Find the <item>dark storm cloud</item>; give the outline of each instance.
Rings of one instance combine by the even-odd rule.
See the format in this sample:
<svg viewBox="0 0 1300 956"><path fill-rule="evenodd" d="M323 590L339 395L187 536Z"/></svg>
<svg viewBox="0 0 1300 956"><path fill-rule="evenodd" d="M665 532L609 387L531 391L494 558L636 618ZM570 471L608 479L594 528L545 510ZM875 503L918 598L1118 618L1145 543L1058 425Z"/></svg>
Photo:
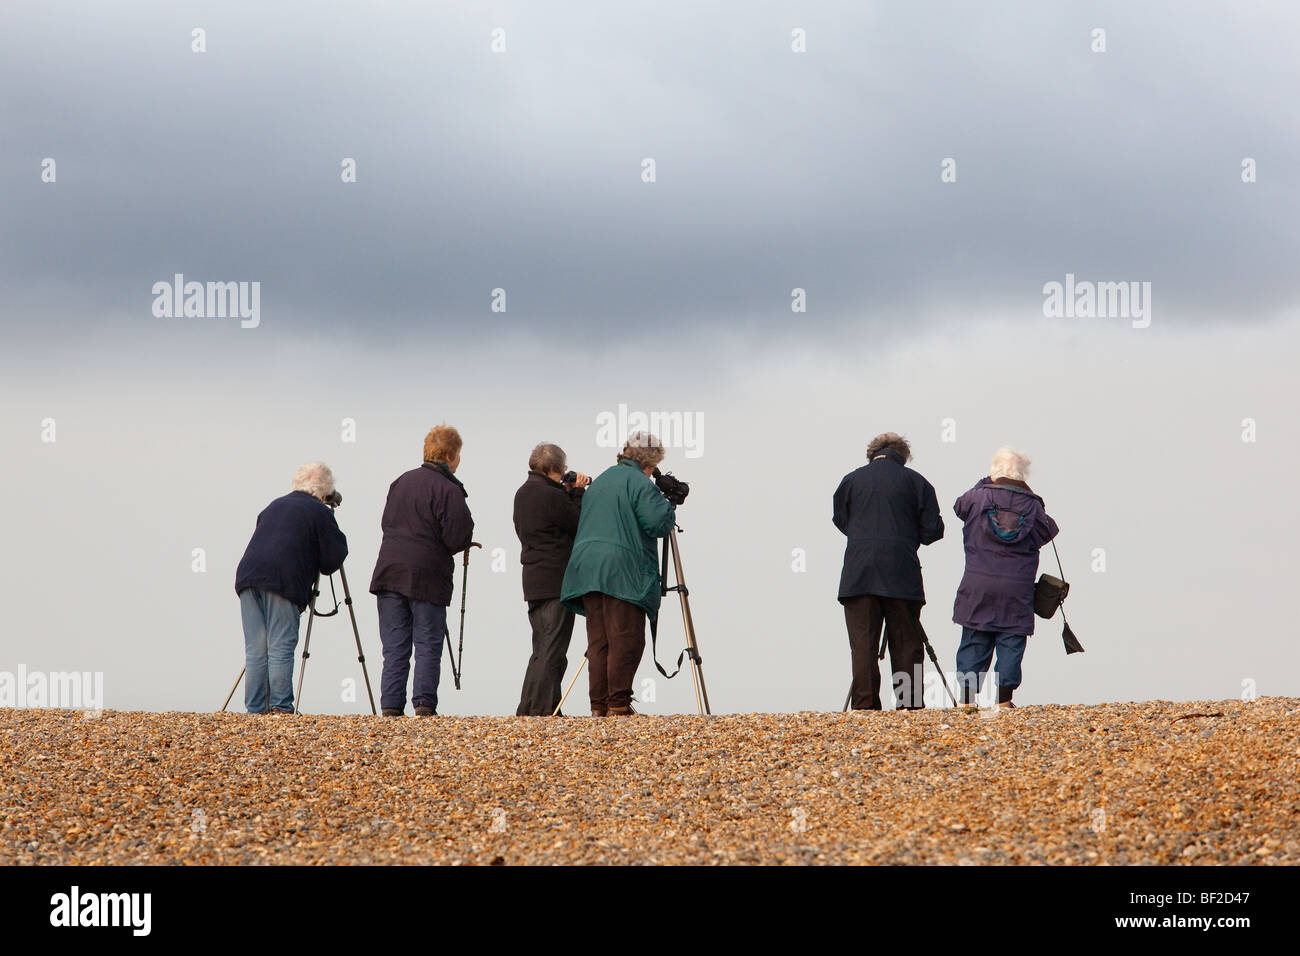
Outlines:
<svg viewBox="0 0 1300 956"><path fill-rule="evenodd" d="M807 289L810 325L825 331L987 311L1041 319L1042 285L1072 272L1086 280L1152 282L1156 323L1259 320L1295 305L1300 146L1293 117L1298 14L1288 5L1224 8L1207 5L847 4L514 4L485 5L282 4L7 6L2 18L2 274L10 319L36 308L58 317L52 334L79 332L128 313L150 330L151 284L172 278L261 281L264 326L395 334L456 327L469 334L560 319L598 342L642 321L777 328L791 320L790 289ZM358 183L339 182L342 158L357 159ZM39 182L43 157L57 160L58 184ZM488 296L505 287L509 313L492 315ZM1242 158L1257 159L1259 183L1241 183ZM191 28L207 29L207 53L190 52ZM944 157L957 159L957 183L939 182ZM792 28L807 29L807 53L790 51ZM1107 53L1090 51L1092 28L1106 28ZM654 157L658 182L641 183L641 159ZM505 28L506 53L490 52L492 28Z"/></svg>

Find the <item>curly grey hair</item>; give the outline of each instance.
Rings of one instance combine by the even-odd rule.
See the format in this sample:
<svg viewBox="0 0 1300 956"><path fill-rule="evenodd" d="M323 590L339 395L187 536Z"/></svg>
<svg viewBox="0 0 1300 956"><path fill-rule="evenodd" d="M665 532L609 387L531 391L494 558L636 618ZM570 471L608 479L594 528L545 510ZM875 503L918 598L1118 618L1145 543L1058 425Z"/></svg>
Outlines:
<svg viewBox="0 0 1300 956"><path fill-rule="evenodd" d="M664 460L665 454L662 443L657 437L650 433L637 431L630 435L618 459L630 459L643 469L648 466L656 466Z"/></svg>
<svg viewBox="0 0 1300 956"><path fill-rule="evenodd" d="M886 432L875 437L869 444L867 450L867 459L872 460L883 451L890 450L902 456L904 463L911 461L912 455L909 442L902 436L893 432Z"/></svg>
<svg viewBox="0 0 1300 956"><path fill-rule="evenodd" d="M331 469L321 461L314 461L302 465L295 474L292 485L292 490L306 492L317 498L323 499L335 490L334 478Z"/></svg>

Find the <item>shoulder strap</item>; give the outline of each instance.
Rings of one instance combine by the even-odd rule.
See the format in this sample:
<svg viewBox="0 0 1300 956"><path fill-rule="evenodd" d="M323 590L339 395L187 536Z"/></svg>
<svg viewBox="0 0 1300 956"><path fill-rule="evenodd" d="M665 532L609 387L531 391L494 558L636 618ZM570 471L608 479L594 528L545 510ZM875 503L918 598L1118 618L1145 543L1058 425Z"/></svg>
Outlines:
<svg viewBox="0 0 1300 956"><path fill-rule="evenodd" d="M1051 542L1056 559L1058 563L1058 571L1060 572L1061 580L1065 581L1064 573L1054 539Z"/></svg>

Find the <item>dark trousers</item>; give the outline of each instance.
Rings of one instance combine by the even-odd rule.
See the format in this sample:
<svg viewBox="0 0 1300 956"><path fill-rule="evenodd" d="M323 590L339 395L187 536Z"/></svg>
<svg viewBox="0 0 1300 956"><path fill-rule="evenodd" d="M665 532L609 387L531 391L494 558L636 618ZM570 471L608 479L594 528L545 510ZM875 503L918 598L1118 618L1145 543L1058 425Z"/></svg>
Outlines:
<svg viewBox="0 0 1300 956"><path fill-rule="evenodd" d="M574 612L566 608L558 598L528 602L528 615L532 630L532 652L525 674L516 716L549 716L554 712L561 699L562 680L567 664L567 654L575 619Z"/></svg>
<svg viewBox="0 0 1300 956"><path fill-rule="evenodd" d="M602 713L612 707L625 707L631 704L633 683L645 646L645 612L641 607L598 592L590 592L583 597L588 639L589 693L593 713Z"/></svg>
<svg viewBox="0 0 1300 956"><path fill-rule="evenodd" d="M410 599L394 592L377 593L380 635L383 651L383 665L381 681L381 707L403 710L406 702L406 688L412 652L414 647L415 668L411 699L415 706L437 707L441 657L446 629L446 606Z"/></svg>
<svg viewBox="0 0 1300 956"><path fill-rule="evenodd" d="M919 618L922 602L868 595L844 598L844 609L851 650L852 668L851 709L881 710L880 688L881 682L878 660L881 629L884 624L893 676L892 684L899 709L917 709L923 707L923 647L919 627Z"/></svg>

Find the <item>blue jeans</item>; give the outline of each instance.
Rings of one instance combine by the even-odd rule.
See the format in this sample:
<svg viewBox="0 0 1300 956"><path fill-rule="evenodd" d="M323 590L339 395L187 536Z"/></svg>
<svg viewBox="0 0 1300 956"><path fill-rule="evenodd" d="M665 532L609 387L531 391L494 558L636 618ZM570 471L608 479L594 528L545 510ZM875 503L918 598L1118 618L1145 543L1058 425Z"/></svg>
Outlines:
<svg viewBox="0 0 1300 956"><path fill-rule="evenodd" d="M382 591L377 594L380 634L383 651L383 665L381 681L381 708L404 710L406 699L406 688L413 646L415 658L415 669L411 700L415 706L428 706L436 710L442 650L446 626L446 606L407 598L394 592Z"/></svg>
<svg viewBox="0 0 1300 956"><path fill-rule="evenodd" d="M239 594L246 652L245 675L245 706L249 714L266 714L268 709L286 712L294 711L294 699L292 682L293 660L298 638L300 611L292 602L277 594L248 587Z"/></svg>
<svg viewBox="0 0 1300 956"><path fill-rule="evenodd" d="M995 679L999 701L1010 701L1014 690L1020 686L1022 680L1021 663L1027 644L1027 636L1006 634L963 627L961 640L956 655L957 680L962 689L961 694L964 703L972 702L980 689L996 649Z"/></svg>

